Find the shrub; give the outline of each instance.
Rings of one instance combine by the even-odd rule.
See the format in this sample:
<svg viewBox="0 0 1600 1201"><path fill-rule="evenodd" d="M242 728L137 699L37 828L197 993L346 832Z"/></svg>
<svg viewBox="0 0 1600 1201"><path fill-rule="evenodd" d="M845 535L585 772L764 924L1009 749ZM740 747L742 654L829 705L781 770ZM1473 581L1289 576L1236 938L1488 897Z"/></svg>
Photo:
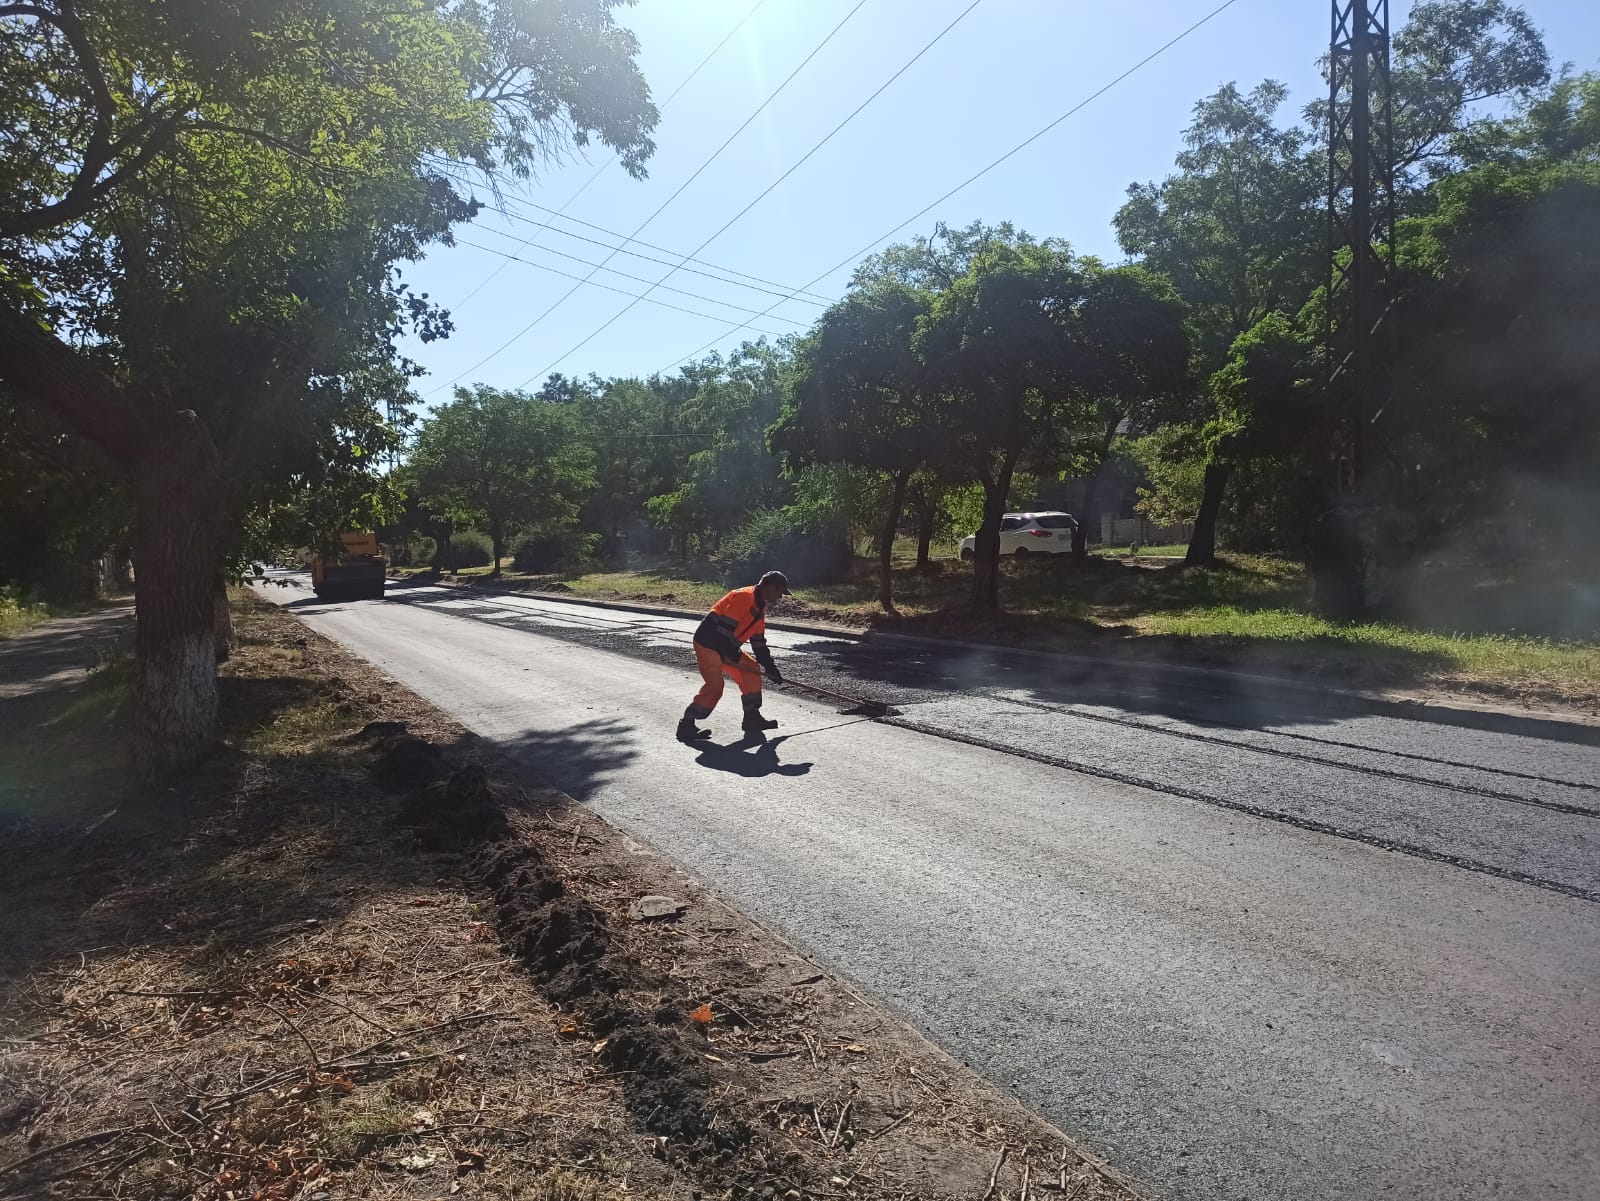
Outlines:
<svg viewBox="0 0 1600 1201"><path fill-rule="evenodd" d="M409 567L433 563L436 552L436 543L433 538L425 535L416 535L408 539L389 542L385 544L391 565L399 567Z"/></svg>
<svg viewBox="0 0 1600 1201"><path fill-rule="evenodd" d="M796 586L837 583L847 576L854 556L847 538L838 530L810 528L801 514L792 508L757 512L725 541L723 548L727 582L732 586L753 583L766 570L782 570Z"/></svg>
<svg viewBox="0 0 1600 1201"><path fill-rule="evenodd" d="M446 561L439 549L435 551L433 561L435 566L459 568L486 566L491 564L493 556L492 543L488 536L480 532L470 530L453 533L449 540L450 560Z"/></svg>
<svg viewBox="0 0 1600 1201"><path fill-rule="evenodd" d="M574 528L526 536L516 542L513 549L513 566L516 571L535 574L578 569L592 561L600 541L599 535Z"/></svg>
<svg viewBox="0 0 1600 1201"><path fill-rule="evenodd" d="M0 587L0 636L18 632L45 619L48 614L46 608L25 594L17 584Z"/></svg>

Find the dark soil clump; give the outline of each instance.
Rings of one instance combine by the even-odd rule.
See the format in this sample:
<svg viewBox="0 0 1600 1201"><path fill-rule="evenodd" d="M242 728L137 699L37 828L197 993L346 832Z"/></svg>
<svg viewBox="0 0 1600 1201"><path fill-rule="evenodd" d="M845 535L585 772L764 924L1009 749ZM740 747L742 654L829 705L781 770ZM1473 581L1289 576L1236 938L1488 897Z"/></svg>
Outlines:
<svg viewBox="0 0 1600 1201"><path fill-rule="evenodd" d="M470 764L455 770L448 779L432 783L410 797L400 810L399 822L416 833L419 843L427 850L446 853L467 851L479 846L505 839L510 831L507 819L482 767Z"/></svg>
<svg viewBox="0 0 1600 1201"><path fill-rule="evenodd" d="M451 768L441 749L421 738L408 734L398 734L383 739L380 743L380 753L372 769L380 781L393 787L421 787L444 779L450 772Z"/></svg>

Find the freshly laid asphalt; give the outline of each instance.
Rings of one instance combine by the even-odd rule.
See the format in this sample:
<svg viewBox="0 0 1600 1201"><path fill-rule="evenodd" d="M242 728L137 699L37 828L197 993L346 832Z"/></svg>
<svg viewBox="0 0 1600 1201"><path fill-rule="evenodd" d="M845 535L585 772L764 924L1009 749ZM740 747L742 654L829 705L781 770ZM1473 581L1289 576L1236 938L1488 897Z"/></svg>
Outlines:
<svg viewBox="0 0 1600 1201"><path fill-rule="evenodd" d="M1113 666L1096 669L996 651L881 644L774 631L768 637L788 677L895 707L888 720L868 721L792 688L769 691L765 711L783 724L764 745L739 742L734 688L712 719L716 742L691 749L673 740L673 725L698 684L688 646L693 620L424 586L392 589L388 600L322 604L294 577L263 592L446 711L894 1008L942 1045L1164 1198L1600 1198L1600 741L1594 729L1518 716L1376 711L1212 677L1164 678Z"/></svg>

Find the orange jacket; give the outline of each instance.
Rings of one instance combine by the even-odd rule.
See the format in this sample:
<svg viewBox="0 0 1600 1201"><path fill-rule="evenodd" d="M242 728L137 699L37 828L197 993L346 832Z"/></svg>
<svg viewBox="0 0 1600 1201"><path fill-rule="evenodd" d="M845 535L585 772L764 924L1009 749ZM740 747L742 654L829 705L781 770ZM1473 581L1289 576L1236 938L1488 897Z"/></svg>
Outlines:
<svg viewBox="0 0 1600 1201"><path fill-rule="evenodd" d="M694 642L717 652L728 663L738 663L743 642L750 641L754 658L764 666L771 664L770 654L765 639L765 610L758 600L756 586L751 586L730 591L720 599L702 621L694 636Z"/></svg>

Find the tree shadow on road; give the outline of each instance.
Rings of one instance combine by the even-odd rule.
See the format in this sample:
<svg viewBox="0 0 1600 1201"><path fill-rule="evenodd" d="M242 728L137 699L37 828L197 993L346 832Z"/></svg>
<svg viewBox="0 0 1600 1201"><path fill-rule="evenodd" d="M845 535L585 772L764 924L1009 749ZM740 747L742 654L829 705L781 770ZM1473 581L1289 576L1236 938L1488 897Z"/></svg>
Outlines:
<svg viewBox="0 0 1600 1201"><path fill-rule="evenodd" d="M862 691L900 707L961 694L1006 691L1047 706L1081 706L1172 719L1221 729L1330 726L1356 716L1377 716L1581 745L1600 745L1600 727L1494 710L1423 704L1377 696L1343 693L1310 677L1289 681L1294 691L1240 673L1174 670L1171 665L1105 656L1055 659L1011 653L1004 649L953 644L943 647L821 639L802 648L827 662L833 672L818 683L846 695ZM900 691L885 698L884 687ZM803 689L807 680L792 672Z"/></svg>
<svg viewBox="0 0 1600 1201"><path fill-rule="evenodd" d="M620 720L612 718L578 723L562 729L549 731L529 731L512 738L494 739L493 744L539 780L581 801L593 796L604 784L608 777L622 770L638 757L631 726Z"/></svg>

